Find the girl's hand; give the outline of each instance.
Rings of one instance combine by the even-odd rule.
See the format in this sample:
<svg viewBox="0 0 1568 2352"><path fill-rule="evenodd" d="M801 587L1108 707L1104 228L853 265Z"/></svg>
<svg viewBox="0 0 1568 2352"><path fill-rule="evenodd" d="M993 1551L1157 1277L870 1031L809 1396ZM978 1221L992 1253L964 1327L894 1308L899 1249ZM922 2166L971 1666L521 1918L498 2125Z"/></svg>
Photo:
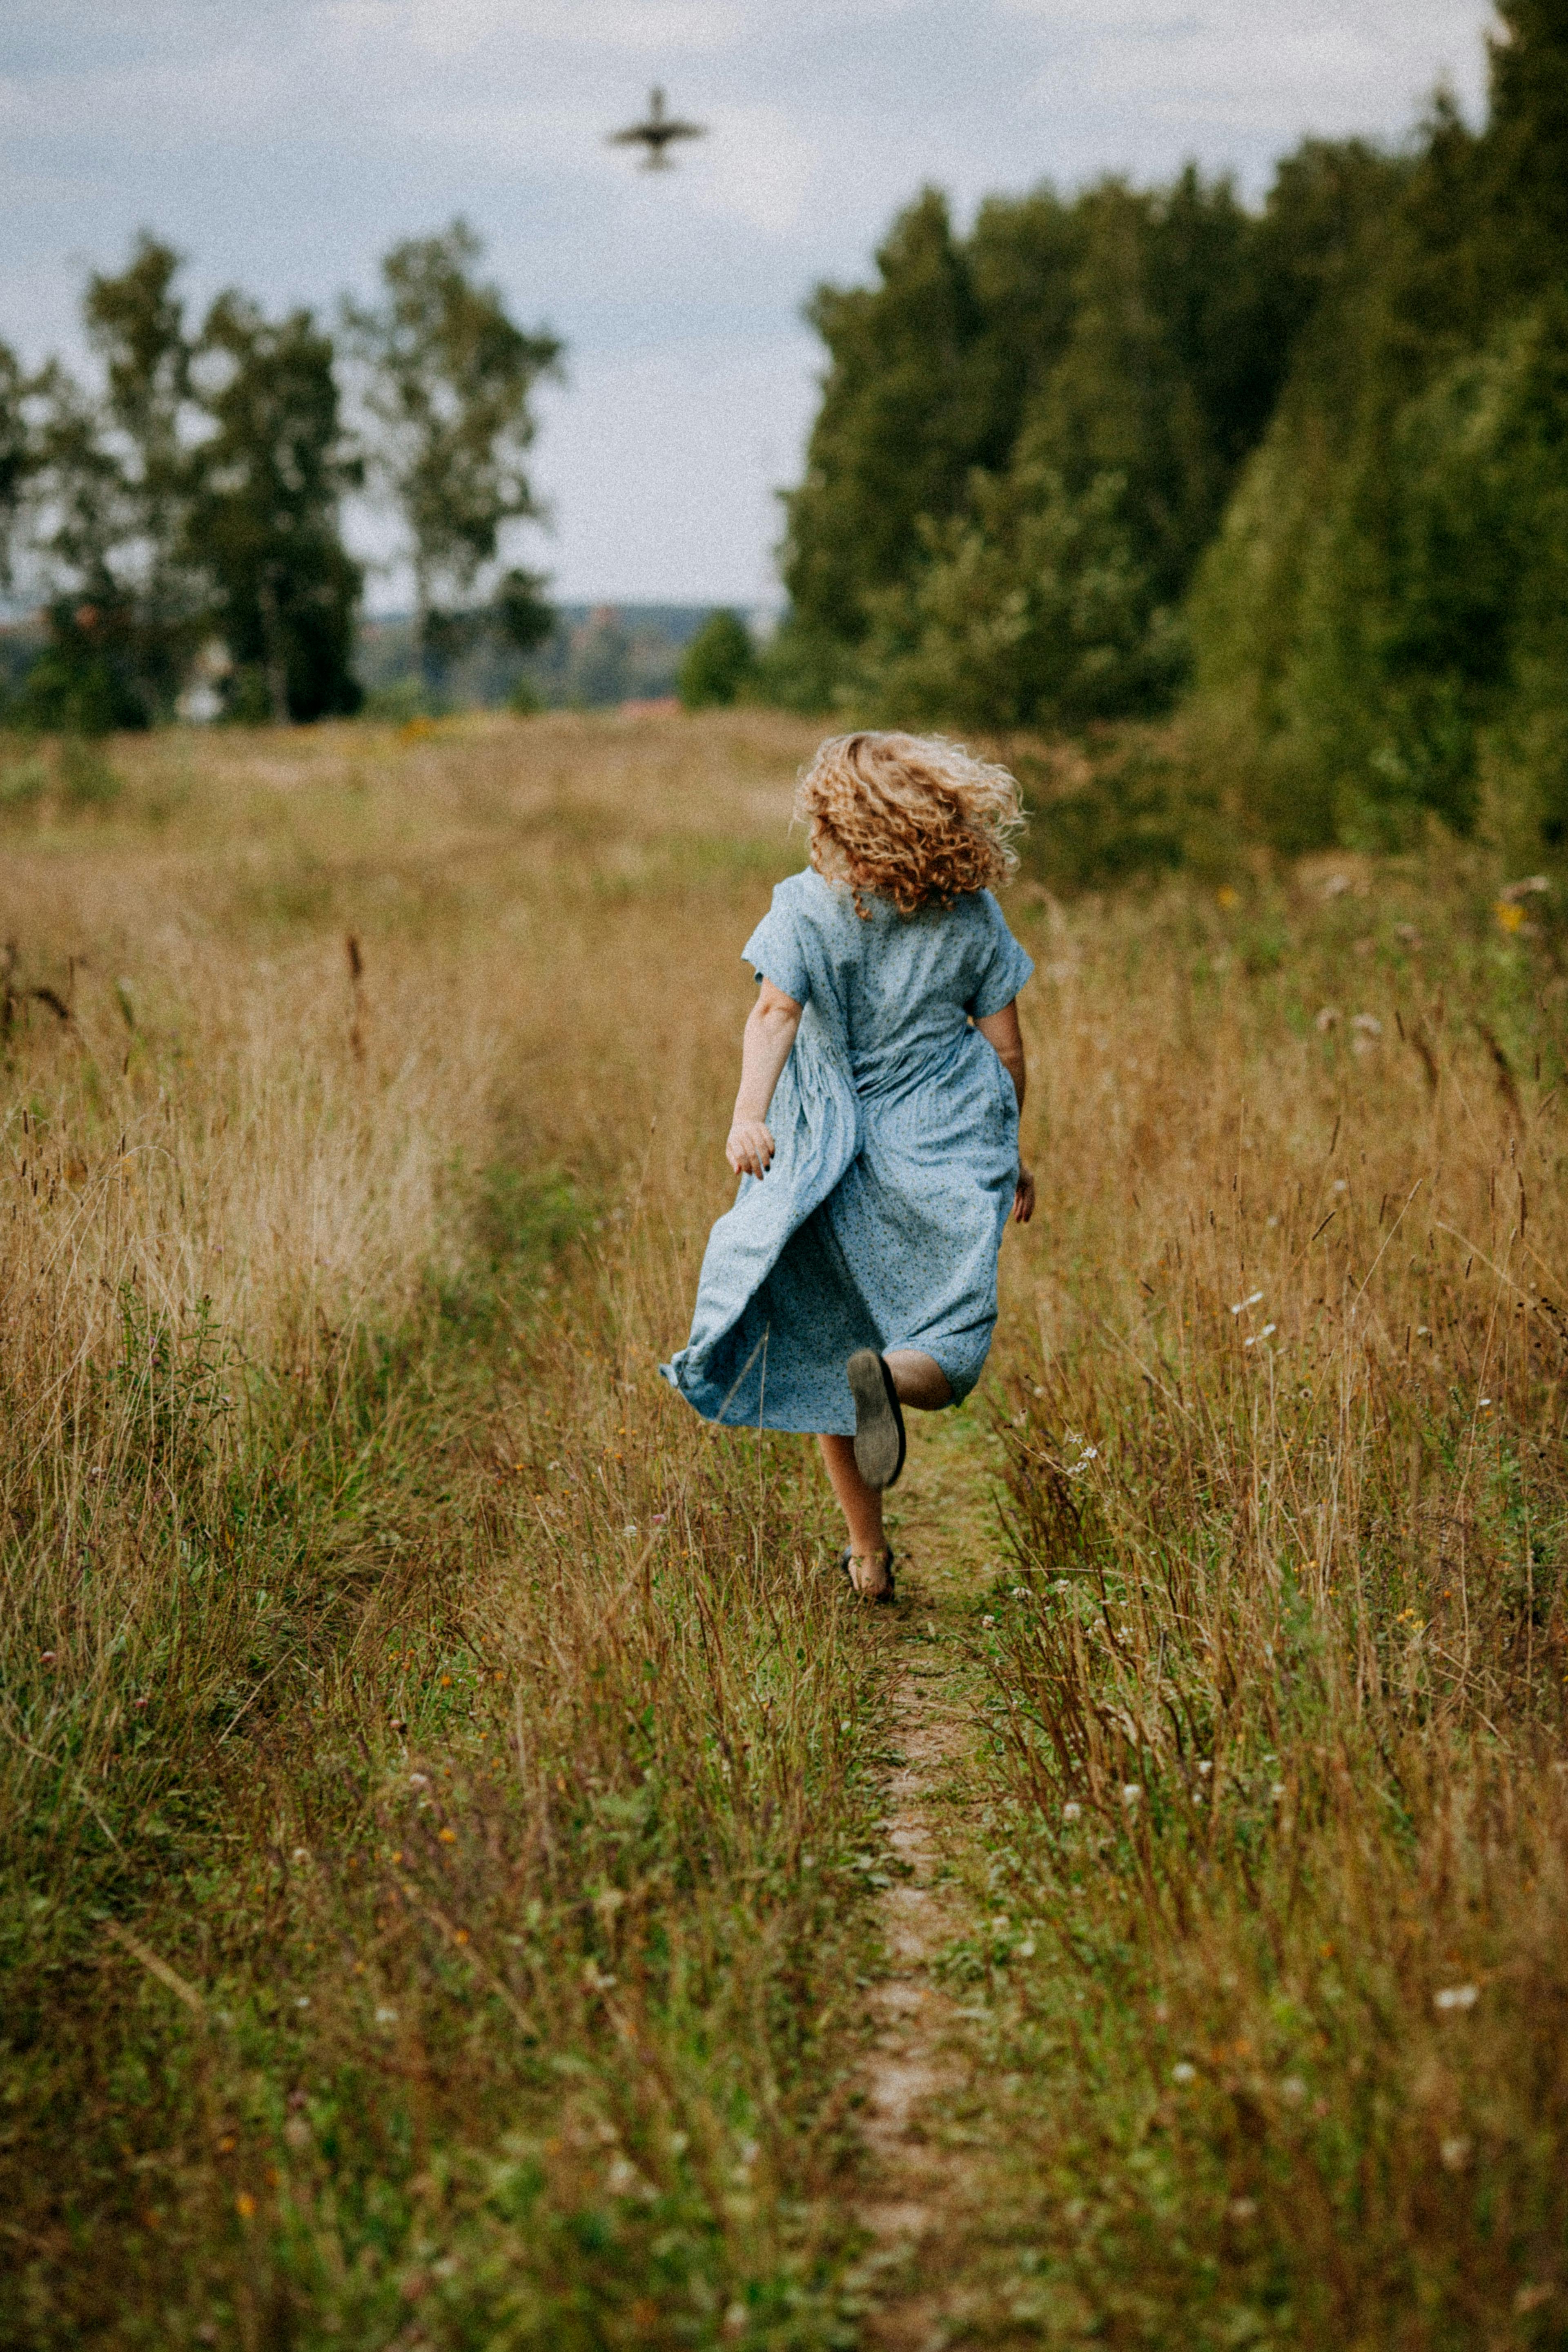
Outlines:
<svg viewBox="0 0 1568 2352"><path fill-rule="evenodd" d="M1014 1222L1026 1223L1032 1219L1036 1203L1036 1183L1031 1171L1020 1166L1015 1194L1012 1214Z"/></svg>
<svg viewBox="0 0 1568 2352"><path fill-rule="evenodd" d="M725 1148L727 1160L736 1174L749 1174L759 1179L763 1176L774 1154L774 1139L766 1125L760 1119L738 1118L733 1122Z"/></svg>

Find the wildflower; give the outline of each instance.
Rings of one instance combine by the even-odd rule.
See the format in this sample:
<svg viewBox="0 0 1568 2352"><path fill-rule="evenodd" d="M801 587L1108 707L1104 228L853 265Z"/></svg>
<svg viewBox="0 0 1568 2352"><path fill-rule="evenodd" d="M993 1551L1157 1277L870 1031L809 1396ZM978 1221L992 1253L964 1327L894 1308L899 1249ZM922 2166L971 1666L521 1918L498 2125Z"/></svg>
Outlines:
<svg viewBox="0 0 1568 2352"><path fill-rule="evenodd" d="M1324 1004L1316 1014L1314 1025L1320 1033L1325 1033L1341 1023L1342 1016L1338 1007L1331 1004Z"/></svg>
<svg viewBox="0 0 1568 2352"><path fill-rule="evenodd" d="M235 2209L237 2215L241 2220L248 2220L254 2216L258 2209L256 2197L249 2192L242 2190L235 2197Z"/></svg>
<svg viewBox="0 0 1568 2352"><path fill-rule="evenodd" d="M442 1843L456 1843L457 1832L449 1827L443 1827L438 1833L438 1841Z"/></svg>
<svg viewBox="0 0 1568 2352"><path fill-rule="evenodd" d="M1254 2218L1258 2210L1257 2200L1251 2197L1240 2196L1231 2200L1228 2209L1230 2218L1240 2224Z"/></svg>
<svg viewBox="0 0 1568 2352"><path fill-rule="evenodd" d="M655 1527L662 1527L668 1524L668 1514L659 1513L651 1516L650 1524Z"/></svg>
<svg viewBox="0 0 1568 2352"><path fill-rule="evenodd" d="M1215 894L1216 903L1222 909L1228 910L1236 907L1239 902L1239 894L1234 886L1227 883L1220 885Z"/></svg>
<svg viewBox="0 0 1568 2352"><path fill-rule="evenodd" d="M374 2013L375 2022L384 2026L397 2021L398 2012L395 2008L384 2004L377 2006Z"/></svg>
<svg viewBox="0 0 1568 2352"><path fill-rule="evenodd" d="M1367 1037L1380 1037L1384 1033L1383 1024L1377 1017L1363 1012L1353 1016L1351 1025L1353 1030Z"/></svg>
<svg viewBox="0 0 1568 2352"><path fill-rule="evenodd" d="M623 1528L623 1538L626 1539L635 1538L638 1534L639 1530L637 1523L626 1523Z"/></svg>
<svg viewBox="0 0 1568 2352"><path fill-rule="evenodd" d="M1451 2171L1458 2171L1464 2168L1472 2152L1472 2143L1466 2136L1455 2135L1444 2138L1440 2143L1439 2153L1444 2168Z"/></svg>
<svg viewBox="0 0 1568 2352"><path fill-rule="evenodd" d="M1200 1759L1196 1768L1199 1774L1205 1777L1212 1773L1214 1767L1211 1759Z"/></svg>
<svg viewBox="0 0 1568 2352"><path fill-rule="evenodd" d="M1142 1793L1141 1784L1124 1784L1121 1792L1124 1806L1131 1807L1136 1804Z"/></svg>
<svg viewBox="0 0 1568 2352"><path fill-rule="evenodd" d="M58 1662L58 1654L52 1650L46 1650L40 1653L40 1663L49 1666Z"/></svg>
<svg viewBox="0 0 1568 2352"><path fill-rule="evenodd" d="M1523 908L1517 903L1499 898L1493 909L1500 929L1506 934L1516 935L1524 928L1526 919Z"/></svg>
<svg viewBox="0 0 1568 2352"><path fill-rule="evenodd" d="M308 1861L309 1855L308 1849L301 1845L292 1849L292 1860L298 1863Z"/></svg>
<svg viewBox="0 0 1568 2352"><path fill-rule="evenodd" d="M1479 1990L1473 1982L1442 1988L1433 1994L1434 2007L1441 2012L1457 2012L1468 2011L1479 2000Z"/></svg>
<svg viewBox="0 0 1568 2352"><path fill-rule="evenodd" d="M1172 2068L1172 2078L1174 2083L1184 2085L1196 2080L1197 2071L1194 2065L1188 2062L1183 2061L1178 2063Z"/></svg>
<svg viewBox="0 0 1568 2352"><path fill-rule="evenodd" d="M294 2004L297 2010L303 2011L309 2009L310 2005L310 2000L309 1996L297 1996Z"/></svg>
<svg viewBox="0 0 1568 2352"><path fill-rule="evenodd" d="M1300 2105L1306 2098L1306 2084L1300 2076L1290 2075L1282 2079L1279 2085L1280 2095L1290 2105Z"/></svg>
<svg viewBox="0 0 1568 2352"><path fill-rule="evenodd" d="M1287 1793L1287 1788L1285 1783L1277 1781L1271 1785L1271 1796L1275 1801L1282 1800Z"/></svg>
<svg viewBox="0 0 1568 2352"><path fill-rule="evenodd" d="M1074 1822L1079 1819L1082 1813L1082 1807L1079 1802L1069 1801L1062 1806L1062 1817L1064 1821Z"/></svg>
<svg viewBox="0 0 1568 2352"><path fill-rule="evenodd" d="M994 1627L996 1622L994 1616L988 1614L982 1616L982 1624L987 1627Z"/></svg>
<svg viewBox="0 0 1568 2352"><path fill-rule="evenodd" d="M1337 1179L1331 1189L1337 1194L1344 1194L1348 1190L1348 1181L1343 1179Z"/></svg>
<svg viewBox="0 0 1568 2352"><path fill-rule="evenodd" d="M1229 1310L1233 1317L1237 1317L1247 1309L1261 1301L1265 1295L1261 1290L1257 1290L1245 1299L1231 1306Z"/></svg>

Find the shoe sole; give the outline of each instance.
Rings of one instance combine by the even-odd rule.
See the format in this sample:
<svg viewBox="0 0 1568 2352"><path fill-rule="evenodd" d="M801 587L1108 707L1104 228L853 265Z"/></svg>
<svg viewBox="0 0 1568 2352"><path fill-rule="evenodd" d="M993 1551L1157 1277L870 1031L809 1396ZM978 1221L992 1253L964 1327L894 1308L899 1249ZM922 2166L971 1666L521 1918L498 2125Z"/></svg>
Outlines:
<svg viewBox="0 0 1568 2352"><path fill-rule="evenodd" d="M857 1466L867 1486L882 1491L895 1485L906 1459L906 1436L901 1411L890 1373L881 1354L868 1349L857 1351L847 1361L847 1375L856 1408L854 1451Z"/></svg>

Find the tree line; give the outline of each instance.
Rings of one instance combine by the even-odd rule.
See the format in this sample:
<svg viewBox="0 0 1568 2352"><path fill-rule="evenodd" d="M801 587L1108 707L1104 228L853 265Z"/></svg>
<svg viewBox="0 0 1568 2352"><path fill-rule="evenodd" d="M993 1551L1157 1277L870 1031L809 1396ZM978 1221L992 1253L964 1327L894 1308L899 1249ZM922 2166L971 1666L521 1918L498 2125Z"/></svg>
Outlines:
<svg viewBox="0 0 1568 2352"><path fill-rule="evenodd" d="M334 329L303 308L272 320L245 293L226 290L193 322L180 290L181 257L165 243L143 234L123 271L89 278L81 313L98 378L86 384L57 359L30 373L0 343L0 587L41 610L45 640L5 715L20 722L86 734L168 719L204 648L216 648L208 680L222 709L241 719L299 720L353 711L361 698L352 660L364 571L342 544L342 503L352 490L375 496L397 515L415 593L416 642L426 681L435 688L454 657L489 634L521 649L542 642L552 622L538 576L502 562L506 527L538 514L527 471L535 385L561 364L557 339L515 323L499 289L478 277L482 246L460 219L438 235L400 242L384 257L375 300L342 303Z"/></svg>
<svg viewBox="0 0 1568 2352"><path fill-rule="evenodd" d="M966 236L929 189L893 225L869 286L819 288L809 310L829 360L803 480L788 497L784 570L791 616L765 659L765 689L805 707L838 706L900 722L1009 728L1157 714L1190 696L1249 773L1259 816L1287 842L1402 840L1429 809L1463 832L1492 803L1528 844L1568 841L1568 0L1503 0L1485 127L1472 131L1443 96L1403 149L1311 139L1282 162L1260 208L1194 169L1153 191L1110 180L1068 200L1048 188L983 205Z"/></svg>

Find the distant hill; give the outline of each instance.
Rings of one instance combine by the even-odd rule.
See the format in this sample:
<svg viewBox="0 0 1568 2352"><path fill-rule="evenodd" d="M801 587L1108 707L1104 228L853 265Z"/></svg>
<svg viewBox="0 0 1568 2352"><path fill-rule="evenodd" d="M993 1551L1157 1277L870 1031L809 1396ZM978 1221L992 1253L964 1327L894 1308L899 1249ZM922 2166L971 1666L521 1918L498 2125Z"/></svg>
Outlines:
<svg viewBox="0 0 1568 2352"><path fill-rule="evenodd" d="M486 645L453 668L448 688L449 698L458 705L489 707L502 705L524 680L548 707L601 708L673 693L681 654L713 609L710 604L637 604L591 605L580 603L558 605L556 627L544 644L525 656ZM368 616L361 625L355 668L373 703L389 704L418 693L411 615Z"/></svg>

